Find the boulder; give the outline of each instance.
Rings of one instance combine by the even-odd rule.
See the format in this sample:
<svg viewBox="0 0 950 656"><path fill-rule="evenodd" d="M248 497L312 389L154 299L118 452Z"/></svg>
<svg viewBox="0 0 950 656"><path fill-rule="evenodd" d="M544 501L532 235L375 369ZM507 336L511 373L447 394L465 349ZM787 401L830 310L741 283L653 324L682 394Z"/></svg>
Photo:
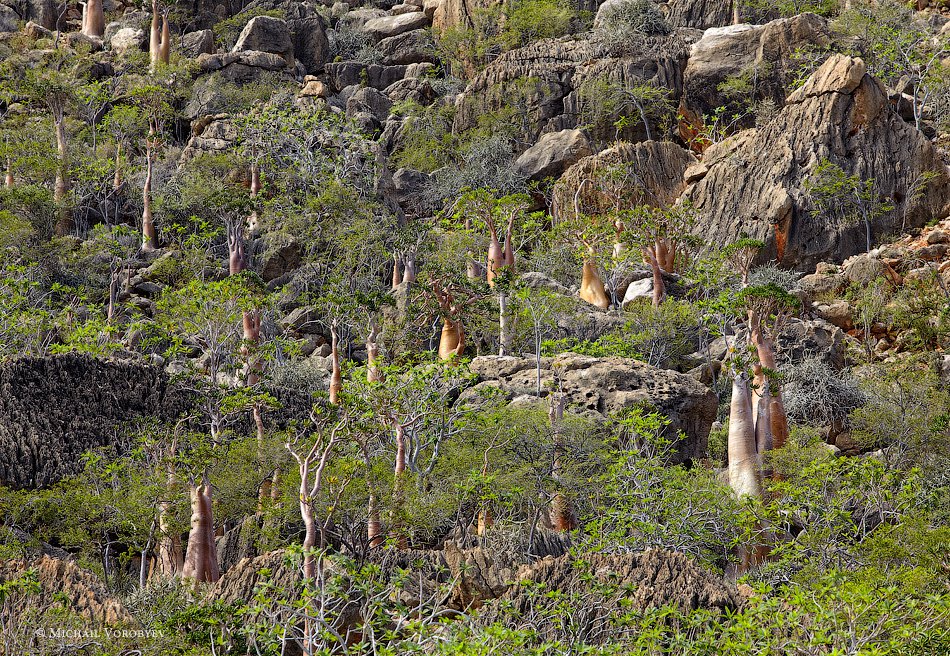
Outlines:
<svg viewBox="0 0 950 656"><path fill-rule="evenodd" d="M426 188L431 179L430 175L413 169L399 168L393 175L393 180L395 192L395 199L406 213L413 216L422 216L428 207L424 196Z"/></svg>
<svg viewBox="0 0 950 656"><path fill-rule="evenodd" d="M280 10L283 14L283 19L288 27L293 48L293 56L303 67L305 73L314 74L322 72L324 66L330 57L329 41L326 32L326 25L315 4L306 1L286 0L254 0L245 7L245 11L255 10L266 11Z"/></svg>
<svg viewBox="0 0 950 656"><path fill-rule="evenodd" d="M793 319L783 327L775 341L776 353L780 361L792 365L810 358L818 359L837 371L843 369L846 363L846 340L851 339L841 329L822 319L818 318L809 320Z"/></svg>
<svg viewBox="0 0 950 656"><path fill-rule="evenodd" d="M325 67L330 87L337 92L349 86L358 85L363 82L368 86L378 89L384 89L407 76L410 67L408 65L388 66L351 61L327 63Z"/></svg>
<svg viewBox="0 0 950 656"><path fill-rule="evenodd" d="M257 51L276 54L281 56L289 63L293 61L294 52L289 28L285 20L264 15L260 15L253 18L248 22L240 34L232 50L235 53L247 51Z"/></svg>
<svg viewBox="0 0 950 656"><path fill-rule="evenodd" d="M519 156L515 164L525 177L534 180L560 176L565 170L582 158L592 154L591 143L582 130L578 129L571 129L542 135L538 142Z"/></svg>
<svg viewBox="0 0 950 656"><path fill-rule="evenodd" d="M773 21L763 25L740 24L706 30L701 38L691 46L689 59L684 74L683 104L694 120L713 114L717 108L730 106L730 99L719 90L721 84L731 78L754 72L756 76L755 101L770 100L780 106L784 104L787 93L786 82L794 65L791 55L797 50L812 47L825 49L831 43L830 30L827 20L812 14L803 14L795 17Z"/></svg>
<svg viewBox="0 0 950 656"><path fill-rule="evenodd" d="M132 51L140 51L145 49L147 43L147 39L145 31L139 28L125 27L116 31L109 40L111 50L120 54Z"/></svg>
<svg viewBox="0 0 950 656"><path fill-rule="evenodd" d="M636 180L642 191L638 202L663 207L670 205L680 196L685 188L684 173L697 162L696 157L689 151L674 143L665 141L648 141L636 144L621 143L599 153L582 159L568 169L556 183L553 193L553 204L559 213L572 213L577 190L582 181L591 177L594 172L608 166L622 165L632 174L630 178ZM577 198L580 208L592 212L613 202L588 184Z"/></svg>
<svg viewBox="0 0 950 656"><path fill-rule="evenodd" d="M223 154L233 147L238 138L237 129L226 114L206 115L192 123L192 135L183 151L179 160L180 166L202 153L208 154L212 153Z"/></svg>
<svg viewBox="0 0 950 656"><path fill-rule="evenodd" d="M595 38L576 38L544 39L501 55L475 76L456 100L455 132L461 132L475 126L484 115L512 105L516 101L524 106L522 119L527 127L527 137L537 140L543 133L576 128L583 124L581 89L587 81L603 81L628 86L648 84L669 90L670 101L675 104L679 101L688 51L688 41L674 34L667 36L645 37L642 41L630 44L629 52L621 57L611 57L606 46ZM640 121L632 121L618 136L614 127L596 126L590 134L597 141L613 141L618 138L628 141L646 140L646 130Z"/></svg>
<svg viewBox="0 0 950 656"><path fill-rule="evenodd" d="M716 416L717 402L714 392L687 375L657 368L636 360L627 358L597 358L570 353L541 359L541 389L546 390L556 377L567 395L567 408L605 415L647 403L672 421L667 430L676 450L675 461L680 462L704 457L709 430ZM510 356L478 356L471 362L471 370L478 375L479 384L498 388L510 399L523 395L535 395L537 391L536 359ZM686 435L681 440L676 437L680 430ZM470 387L462 396L475 393Z"/></svg>
<svg viewBox="0 0 950 656"><path fill-rule="evenodd" d="M375 46L382 56L382 65L398 65L418 63L423 62L438 63L435 43L428 31L423 29L417 29L383 39Z"/></svg>
<svg viewBox="0 0 950 656"><path fill-rule="evenodd" d="M647 300L652 302L653 288L653 282L652 277L646 277L639 280L631 282L627 287L622 300L621 306L625 309L630 305L637 302Z"/></svg>
<svg viewBox="0 0 950 656"><path fill-rule="evenodd" d="M215 52L214 32L206 29L187 33L182 38L181 52L185 57L196 58L202 54L211 54Z"/></svg>
<svg viewBox="0 0 950 656"><path fill-rule="evenodd" d="M352 116L360 112L365 112L371 114L379 121L384 121L388 116L393 103L388 97L378 90L371 87L362 87L349 97L346 103L346 114Z"/></svg>
<svg viewBox="0 0 950 656"><path fill-rule="evenodd" d="M361 29L375 39L379 40L400 35L404 33L430 26L430 20L423 12L413 11L414 12L390 16L384 16L372 19L366 22Z"/></svg>
<svg viewBox="0 0 950 656"><path fill-rule="evenodd" d="M947 171L934 145L892 111L884 87L867 73L864 61L835 54L810 77L803 87L789 97L786 105L768 124L742 132L705 150L703 161L705 173L686 190L684 197L692 201L703 219L697 231L707 243L726 245L743 233L767 243L759 256L762 261L775 260L783 267L806 270L825 260L839 261L866 249L864 225L843 225L814 216L804 184L822 160L830 160L848 174L875 180L875 191L894 207L874 220L871 233L876 237L906 227L919 227L936 216L944 216L950 198ZM931 171L938 175L917 194L911 193L922 175Z"/></svg>
<svg viewBox="0 0 950 656"><path fill-rule="evenodd" d="M20 18L18 14L11 7L0 4L0 33L9 33L18 31Z"/></svg>

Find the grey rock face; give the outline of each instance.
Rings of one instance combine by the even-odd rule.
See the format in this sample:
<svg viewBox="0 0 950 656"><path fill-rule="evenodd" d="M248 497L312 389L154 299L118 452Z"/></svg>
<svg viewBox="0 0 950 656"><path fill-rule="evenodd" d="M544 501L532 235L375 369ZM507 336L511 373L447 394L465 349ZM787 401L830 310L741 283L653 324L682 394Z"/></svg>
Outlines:
<svg viewBox="0 0 950 656"><path fill-rule="evenodd" d="M293 59L294 53L289 27L284 20L267 16L256 16L246 24L231 52L257 51L276 54L285 58L288 62Z"/></svg>
<svg viewBox="0 0 950 656"><path fill-rule="evenodd" d="M397 36L407 32L427 27L431 20L422 12L412 12L393 16L384 16L371 19L363 25L362 30L378 40Z"/></svg>
<svg viewBox="0 0 950 656"><path fill-rule="evenodd" d="M581 122L582 88L587 81L602 80L627 86L649 84L670 90L670 102L678 103L682 90L682 78L687 58L688 42L676 35L665 37L646 37L642 42L630 45L630 53L622 57L611 57L604 45L593 39L545 39L501 55L474 78L456 101L455 131L462 131L476 125L480 117L512 103L513 99L522 99L525 106L525 118L535 139L543 133L578 127ZM633 121L619 136L628 141L643 141L646 137L642 124ZM616 130L612 127L609 134L592 134L595 138L613 141Z"/></svg>
<svg viewBox="0 0 950 656"><path fill-rule="evenodd" d="M726 26L732 23L732 14L730 3L723 0L670 0L667 4L667 20L673 27L683 27L703 29Z"/></svg>
<svg viewBox="0 0 950 656"><path fill-rule="evenodd" d="M552 358L542 358L541 372L542 390L546 390L546 382L553 381L556 370L567 396L567 407L574 410L593 411L604 415L644 403L651 405L670 419L669 436L674 439L679 430L686 436L674 444L677 462L703 457L710 428L716 416L717 402L713 392L689 376L651 366L636 360L625 358L597 358L568 353ZM481 385L498 387L510 398L537 393L536 363L532 358L481 356L472 361L471 368L479 377ZM463 395L472 394L468 389Z"/></svg>
<svg viewBox="0 0 950 656"><path fill-rule="evenodd" d="M728 106L730 101L719 90L719 86L728 79L744 75L756 74L756 100L768 99L780 106L784 104L787 93L785 82L788 77L793 53L801 48L829 46L831 38L827 20L812 14L803 14L791 18L776 20L763 25L742 24L706 30L701 39L692 45L684 76L684 106L698 118L711 114L719 107Z"/></svg>
<svg viewBox="0 0 950 656"><path fill-rule="evenodd" d="M185 34L182 39L182 53L186 56L195 58L202 54L212 54L215 50L213 30L200 30Z"/></svg>
<svg viewBox="0 0 950 656"><path fill-rule="evenodd" d="M802 87L788 98L786 106L766 125L740 133L707 149L697 181L685 192L703 217L697 230L708 242L725 245L744 233L767 243L760 256L763 260L775 259L783 266L810 270L821 260L840 260L865 250L864 225L841 225L813 216L804 183L824 158L863 180L873 179L876 192L895 208L874 221L871 235L876 236L898 229L905 222L907 227L918 227L937 216L945 216L950 194L946 169L933 145L911 126L904 123L890 107L884 88L868 74L863 61L836 54L823 64ZM921 176L930 171L938 175L917 195L910 193Z"/></svg>
<svg viewBox="0 0 950 656"><path fill-rule="evenodd" d="M566 169L582 158L592 154L591 145L589 140L582 130L575 129L544 134L537 143L519 156L515 164L528 179L541 180L548 177L561 175Z"/></svg>

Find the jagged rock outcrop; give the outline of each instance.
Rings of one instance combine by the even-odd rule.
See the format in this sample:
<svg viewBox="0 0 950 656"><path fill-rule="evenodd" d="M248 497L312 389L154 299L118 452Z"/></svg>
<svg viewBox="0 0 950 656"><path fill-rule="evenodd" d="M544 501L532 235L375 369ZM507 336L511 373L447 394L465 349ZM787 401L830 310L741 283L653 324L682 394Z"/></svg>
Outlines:
<svg viewBox="0 0 950 656"><path fill-rule="evenodd" d="M87 450L114 443L126 424L147 417L171 421L188 407L188 396L174 388L163 370L140 363L106 361L79 355L70 354L43 358L23 358L0 365L0 484L16 488L31 488L49 485L81 468L81 455Z"/></svg>
<svg viewBox="0 0 950 656"><path fill-rule="evenodd" d="M704 570L683 554L661 550L650 550L642 553L624 554L583 554L577 557L546 558L521 570L518 577L519 583L510 587L501 599L506 604L487 604L480 613L477 621L485 625L497 622L515 627L522 617L545 617L567 598L573 602L571 617L574 631L585 636L585 642L596 644L609 641L617 630L615 620L618 615L634 611L643 611L671 605L683 612L700 609L725 612L737 609L741 601L735 586L725 583L722 578ZM532 622L532 628L541 632L537 639L553 638L558 628L548 622ZM587 575L591 575L599 585L592 585Z"/></svg>
<svg viewBox="0 0 950 656"><path fill-rule="evenodd" d="M74 562L44 555L34 561L12 560L0 561L0 584L24 578L28 570L34 569L40 589L35 597L27 596L22 599L25 606L30 608L56 603L56 599L62 599L67 610L81 616L92 626L127 624L132 622L132 617L119 600L112 596L95 575L82 569Z"/></svg>
<svg viewBox="0 0 950 656"><path fill-rule="evenodd" d="M666 4L667 21L675 27L683 27L701 29L705 29L730 25L733 19L731 4L728 0L669 0Z"/></svg>
<svg viewBox="0 0 950 656"><path fill-rule="evenodd" d="M804 14L773 21L763 25L742 24L706 30L701 38L691 46L689 58L684 75L683 106L696 118L712 114L717 108L731 105L731 100L720 89L720 85L732 78L749 75L749 93L755 101L770 100L780 106L784 103L788 90L786 86L795 67L794 52L811 48L825 49L831 42L830 28L827 20L814 14Z"/></svg>
<svg viewBox="0 0 950 656"><path fill-rule="evenodd" d="M678 102L682 91L682 79L688 52L688 42L676 34L668 36L646 37L640 42L630 44L628 53L621 57L611 56L606 47L594 37L545 39L501 55L476 76L456 101L455 131L460 132L476 125L481 116L507 106L523 107L523 119L535 140L542 133L577 128L582 122L582 86L589 81L603 81L631 86L647 84L668 89L672 103ZM621 132L620 137L630 141L645 140L645 130L642 124L632 120L630 126ZM617 136L615 128L610 127L609 134L594 134L596 138L613 140Z"/></svg>
<svg viewBox="0 0 950 656"><path fill-rule="evenodd" d="M567 409L577 411L592 411L603 415L644 404L652 406L672 422L667 430L676 450L675 460L679 462L704 457L709 431L716 415L717 401L713 392L690 376L654 367L630 358L597 358L570 353L541 359L542 391L556 378L567 395ZM479 388L487 386L498 388L510 399L523 395L534 396L537 392L537 372L535 359L510 356L479 356L472 361L471 368L478 376L480 382L463 393L463 397L474 395ZM675 439L679 430L686 436L682 439Z"/></svg>
<svg viewBox="0 0 950 656"><path fill-rule="evenodd" d="M685 189L684 176L686 170L697 162L695 155L675 143L662 141L650 141L635 144L620 143L592 156L583 158L565 172L555 185L553 193L552 210L557 216L573 216L575 196L582 211L592 212L613 204L593 185L585 185L579 196L575 193L584 180L592 179L597 171L615 165L623 165L630 173L630 182L642 188L640 203L661 207L672 205Z"/></svg>
<svg viewBox="0 0 950 656"><path fill-rule="evenodd" d="M871 234L876 238L903 225L914 228L944 214L950 198L946 169L935 147L910 125L905 124L891 108L884 87L867 73L864 61L837 54L824 63L803 86L788 98L786 106L766 125L740 133L706 150L702 163L686 172L694 183L685 193L703 216L697 231L709 242L725 246L744 233L767 242L759 258L777 260L781 266L809 269L822 260L840 260L866 249L864 224L841 225L812 215L804 184L822 160L826 158L850 175L873 181L876 192L894 207L874 221ZM914 188L929 171L938 175L914 195Z"/></svg>
<svg viewBox="0 0 950 656"><path fill-rule="evenodd" d="M582 592L589 587L578 574L589 573L602 583L619 588L629 588L630 596L624 598L634 609L643 610L673 605L684 611L700 609L736 609L739 603L737 592L719 577L704 570L685 554L658 549L652 549L644 552L629 554L585 554L579 558L568 556L545 558L521 571L518 585L511 588L506 594L507 599L517 599L524 583L544 584L546 590L573 591Z"/></svg>
<svg viewBox="0 0 950 656"><path fill-rule="evenodd" d="M462 28L471 26L473 13L502 3L498 0L439 0L432 15L432 27L437 33L453 28Z"/></svg>

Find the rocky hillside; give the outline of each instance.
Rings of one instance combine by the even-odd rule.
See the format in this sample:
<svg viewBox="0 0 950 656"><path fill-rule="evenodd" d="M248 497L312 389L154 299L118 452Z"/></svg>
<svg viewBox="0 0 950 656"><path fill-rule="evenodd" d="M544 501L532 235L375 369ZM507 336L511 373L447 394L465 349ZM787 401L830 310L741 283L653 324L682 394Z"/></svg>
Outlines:
<svg viewBox="0 0 950 656"><path fill-rule="evenodd" d="M515 0L297 1L280 0L0 0L0 654L367 654L388 653L621 654L950 653L950 482L950 6L939 0Z"/></svg>

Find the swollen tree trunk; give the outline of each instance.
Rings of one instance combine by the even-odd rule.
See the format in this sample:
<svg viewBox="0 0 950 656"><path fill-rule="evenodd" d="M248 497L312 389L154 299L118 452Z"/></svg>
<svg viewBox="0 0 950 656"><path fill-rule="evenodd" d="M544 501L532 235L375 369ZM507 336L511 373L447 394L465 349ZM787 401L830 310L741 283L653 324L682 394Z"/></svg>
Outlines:
<svg viewBox="0 0 950 656"><path fill-rule="evenodd" d="M236 275L242 273L245 269L246 265L244 239L244 231L243 227L239 221L230 221L227 226L227 236L229 252L229 275Z"/></svg>
<svg viewBox="0 0 950 656"><path fill-rule="evenodd" d="M785 445L789 436L789 429L787 416L780 387L770 396L769 401L770 407L769 411L773 444L773 448L778 449ZM753 326L752 335L761 367L772 371L776 371L776 362L774 350L771 341L760 326ZM763 380L760 384L760 390L768 382Z"/></svg>
<svg viewBox="0 0 950 656"><path fill-rule="evenodd" d="M121 156L122 152L122 148L121 143L117 143L116 148L115 163L115 167L113 181L113 192L118 193L122 186Z"/></svg>
<svg viewBox="0 0 950 656"><path fill-rule="evenodd" d="M403 528L403 513L405 501L406 455L406 439L404 426L397 422L395 428L396 454L394 466L394 476L393 499L390 520L390 533L399 549L408 549L408 543Z"/></svg>
<svg viewBox="0 0 950 656"><path fill-rule="evenodd" d="M329 402L335 405L339 403L339 395L342 389L342 375L341 373L337 327L335 323L331 327L331 361L332 369L329 387Z"/></svg>
<svg viewBox="0 0 950 656"><path fill-rule="evenodd" d="M490 287L494 287L494 280L499 274L500 269L504 266L504 251L498 239L496 232L492 229L487 253L486 272L486 279Z"/></svg>
<svg viewBox="0 0 950 656"><path fill-rule="evenodd" d="M8 157L6 161L6 166L4 184L7 189L14 187L14 181L12 157Z"/></svg>
<svg viewBox="0 0 950 656"><path fill-rule="evenodd" d="M730 408L728 443L728 471L729 483L736 496L752 496L760 499L762 493L762 482L757 449L750 388L747 376L743 373L737 373L734 378Z"/></svg>
<svg viewBox="0 0 950 656"><path fill-rule="evenodd" d="M607 309L610 305L610 301L606 293L604 285L597 271L595 263L589 258L584 260L582 271L582 280L579 295L581 299L593 305L602 309Z"/></svg>
<svg viewBox="0 0 950 656"><path fill-rule="evenodd" d="M182 573L184 562L181 542L178 533L174 531L171 524L172 504L167 501L161 501L158 507L158 525L160 536L157 547L156 569L159 575L165 577L177 577ZM175 487L176 479L174 468L169 468L166 488L169 492Z"/></svg>
<svg viewBox="0 0 950 656"><path fill-rule="evenodd" d="M438 351L439 359L446 360L456 356L460 356L464 352L465 342L465 335L460 321L454 321L446 317L443 320L443 326L440 339Z"/></svg>
<svg viewBox="0 0 950 656"><path fill-rule="evenodd" d="M740 4L741 0L733 0L732 4L733 14L733 24L738 26L741 22L740 9Z"/></svg>
<svg viewBox="0 0 950 656"><path fill-rule="evenodd" d="M395 290L398 288L402 281L402 277L400 273L400 267L401 261L398 254L394 253L393 258L393 266L392 285L392 289Z"/></svg>
<svg viewBox="0 0 950 656"><path fill-rule="evenodd" d="M755 429L756 449L759 456L759 463L761 469L763 458L765 453L773 449L774 443L771 425L771 395L768 381L766 380L763 388L759 390L761 399L756 410L755 421Z"/></svg>
<svg viewBox="0 0 950 656"><path fill-rule="evenodd" d="M161 43L161 19L157 0L152 0L152 12L150 28L149 51L151 65L154 69L159 60Z"/></svg>
<svg viewBox="0 0 950 656"><path fill-rule="evenodd" d="M367 358L367 382L373 383L376 382L382 382L383 378L380 368L379 361L379 348L377 340L378 334L375 327L370 330L366 340Z"/></svg>
<svg viewBox="0 0 950 656"><path fill-rule="evenodd" d="M81 32L86 36L97 38L101 38L104 36L105 24L102 2L102 0L87 0L84 7Z"/></svg>
<svg viewBox="0 0 950 656"><path fill-rule="evenodd" d="M216 582L220 575L218 567L213 518L211 485L205 475L200 485L191 484L191 494L192 510L191 525L182 573L182 578L191 578L198 582Z"/></svg>
<svg viewBox="0 0 950 656"><path fill-rule="evenodd" d="M146 252L150 252L154 250L157 242L157 237L153 219L152 206L151 190L153 170L153 161L152 144L147 142L146 149L146 175L143 187L143 210L142 219L143 241L142 249Z"/></svg>
<svg viewBox="0 0 950 656"><path fill-rule="evenodd" d="M415 251L408 251L403 259L404 271L402 282L405 283L412 283L416 281L417 272L416 270Z"/></svg>
<svg viewBox="0 0 950 656"><path fill-rule="evenodd" d="M54 121L58 158L54 188L54 200L58 206L58 218L54 232L58 236L64 236L70 233L74 227L71 214L65 206L66 195L69 189L68 176L69 161L68 156L68 147L65 128L65 118L60 114L55 116Z"/></svg>

